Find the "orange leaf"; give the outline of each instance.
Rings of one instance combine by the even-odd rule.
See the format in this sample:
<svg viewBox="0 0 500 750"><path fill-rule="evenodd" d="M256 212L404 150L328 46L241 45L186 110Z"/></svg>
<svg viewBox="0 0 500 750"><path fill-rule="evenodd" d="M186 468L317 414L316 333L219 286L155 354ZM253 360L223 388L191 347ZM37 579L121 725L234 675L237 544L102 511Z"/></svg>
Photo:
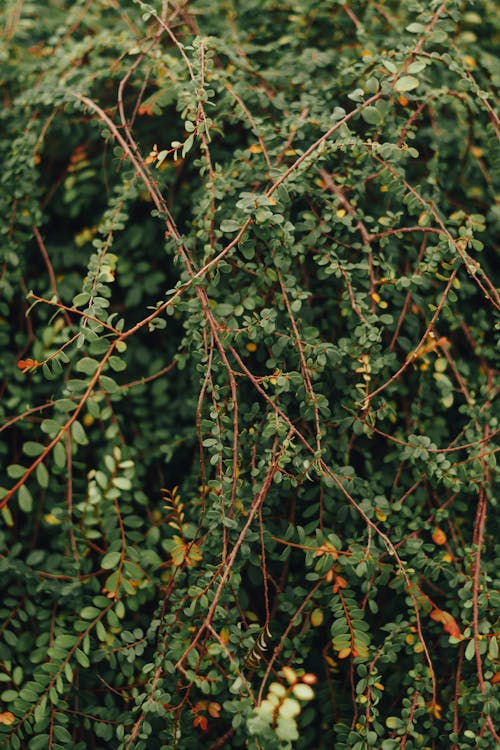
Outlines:
<svg viewBox="0 0 500 750"><path fill-rule="evenodd" d="M318 557L327 554L332 556L335 561L338 557L338 552L334 546L328 542L326 542L316 549L314 557Z"/></svg>
<svg viewBox="0 0 500 750"><path fill-rule="evenodd" d="M335 581L333 588L333 593L337 593L340 589L345 589L348 585L347 581L341 576L336 576Z"/></svg>
<svg viewBox="0 0 500 750"><path fill-rule="evenodd" d="M351 648L349 647L343 647L345 648L341 648L338 652L338 658L340 659L344 659L348 657L351 653Z"/></svg>
<svg viewBox="0 0 500 750"><path fill-rule="evenodd" d="M202 731L206 731L208 728L208 721L206 717L202 716L196 716L193 722L193 726L199 726Z"/></svg>
<svg viewBox="0 0 500 750"><path fill-rule="evenodd" d="M463 638L459 627L456 621L451 614L445 611L435 608L429 614L432 620L439 622L443 625L443 630L450 635L458 639Z"/></svg>
<svg viewBox="0 0 500 750"><path fill-rule="evenodd" d="M431 619L437 622L444 622L444 617L445 613L444 611L437 608L436 608L431 611L429 615Z"/></svg>
<svg viewBox="0 0 500 750"><path fill-rule="evenodd" d="M221 706L219 703L215 702L209 702L208 707L208 714L214 718L219 718L220 716Z"/></svg>
<svg viewBox="0 0 500 750"><path fill-rule="evenodd" d="M15 717L13 713L9 711L5 711L7 712L0 713L0 724L5 724L3 725L9 726L13 724L15 720Z"/></svg>
<svg viewBox="0 0 500 750"><path fill-rule="evenodd" d="M33 368L39 367L41 363L33 359L29 358L25 360L21 359L17 363L18 368L24 373L28 371Z"/></svg>
<svg viewBox="0 0 500 750"><path fill-rule="evenodd" d="M450 620L442 626L445 632L457 639L461 639L462 635L459 627L454 618L450 616Z"/></svg>
<svg viewBox="0 0 500 750"><path fill-rule="evenodd" d="M316 683L318 678L317 678L315 674L310 673L306 673L300 678L303 683L310 685L312 685Z"/></svg>
<svg viewBox="0 0 500 750"><path fill-rule="evenodd" d="M416 350L408 355L407 360L420 358L431 352L435 352L439 348L449 347L451 342L445 337L435 338L434 334L431 332L423 344Z"/></svg>
<svg viewBox="0 0 500 750"><path fill-rule="evenodd" d="M441 546L445 544L447 540L447 538L446 534L443 530L439 528L435 528L432 535L432 538L435 544Z"/></svg>
<svg viewBox="0 0 500 750"><path fill-rule="evenodd" d="M156 144L154 144L153 149L149 154L144 161L145 164L151 164L155 162L158 157L158 148Z"/></svg>

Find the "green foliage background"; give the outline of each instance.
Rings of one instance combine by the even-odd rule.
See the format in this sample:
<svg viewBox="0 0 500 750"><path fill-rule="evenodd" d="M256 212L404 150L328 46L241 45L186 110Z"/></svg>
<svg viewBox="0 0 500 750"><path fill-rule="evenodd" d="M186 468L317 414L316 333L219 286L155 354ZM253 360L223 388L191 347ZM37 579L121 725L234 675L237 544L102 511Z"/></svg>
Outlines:
<svg viewBox="0 0 500 750"><path fill-rule="evenodd" d="M131 0L6 0L2 5L0 146L2 166L0 200L1 487L0 746L9 750L139 748L430 748L491 750L495 745L498 585L495 573L496 452L498 448L498 293L493 285L498 233L499 121L494 108L499 79L499 17L494 2L251 0L195 0L183 3Z"/></svg>

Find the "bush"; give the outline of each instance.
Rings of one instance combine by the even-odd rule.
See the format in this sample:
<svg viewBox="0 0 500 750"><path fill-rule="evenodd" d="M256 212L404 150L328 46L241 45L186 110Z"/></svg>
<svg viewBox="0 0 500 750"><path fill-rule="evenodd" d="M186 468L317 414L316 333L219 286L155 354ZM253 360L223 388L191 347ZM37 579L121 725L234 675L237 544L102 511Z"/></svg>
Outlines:
<svg viewBox="0 0 500 750"><path fill-rule="evenodd" d="M104 0L71 3L10 0L4 4L0 76L3 83L0 301L2 478L0 681L0 743L11 750L53 748L340 748L490 750L494 746L498 647L494 629L498 599L492 524L498 428L495 331L500 299L492 281L500 213L494 203L499 125L492 98L500 77L494 46L499 34L498 12L491 1L465 2L258 0L180 3Z"/></svg>

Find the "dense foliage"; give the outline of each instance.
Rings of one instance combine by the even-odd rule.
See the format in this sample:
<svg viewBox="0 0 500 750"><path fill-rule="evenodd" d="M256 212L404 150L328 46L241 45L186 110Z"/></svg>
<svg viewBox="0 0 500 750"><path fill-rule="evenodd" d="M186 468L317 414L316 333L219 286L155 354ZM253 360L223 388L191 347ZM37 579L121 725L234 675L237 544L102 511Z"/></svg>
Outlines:
<svg viewBox="0 0 500 750"><path fill-rule="evenodd" d="M496 745L498 580L495 576L495 455L498 448L498 294L493 282L500 214L495 202L500 163L494 93L498 90L500 21L493 0L353 0L195 0L177 3L158 0L3 0L1 52L0 389L1 466L0 747L11 750L259 748L492 750Z"/></svg>

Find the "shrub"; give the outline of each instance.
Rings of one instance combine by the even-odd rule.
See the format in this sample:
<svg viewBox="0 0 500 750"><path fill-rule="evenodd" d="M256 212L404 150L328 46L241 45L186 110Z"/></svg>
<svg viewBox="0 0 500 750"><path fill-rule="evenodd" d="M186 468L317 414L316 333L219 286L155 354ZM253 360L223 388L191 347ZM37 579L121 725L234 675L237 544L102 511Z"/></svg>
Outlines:
<svg viewBox="0 0 500 750"><path fill-rule="evenodd" d="M6 1L0 74L3 85L0 300L2 477L0 681L0 744L7 749L305 748L490 750L495 742L498 583L494 565L495 459L498 433L495 330L500 298L492 280L499 216L495 201L499 123L493 97L500 75L493 49L499 33L498 15L492 2L325 2L260 0L145 4L142 0Z"/></svg>

